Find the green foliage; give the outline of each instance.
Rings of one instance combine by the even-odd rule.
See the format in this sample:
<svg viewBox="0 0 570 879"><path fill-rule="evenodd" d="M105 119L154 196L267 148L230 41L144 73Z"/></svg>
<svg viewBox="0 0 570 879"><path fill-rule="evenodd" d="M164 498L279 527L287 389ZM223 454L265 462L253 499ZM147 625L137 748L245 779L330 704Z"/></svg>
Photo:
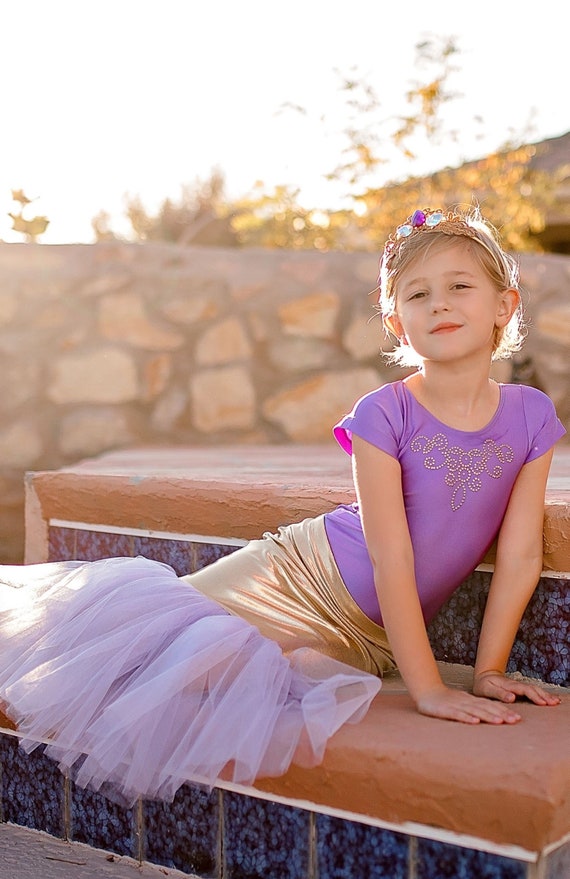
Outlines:
<svg viewBox="0 0 570 879"><path fill-rule="evenodd" d="M382 110L381 100L373 85L360 77L356 68L352 69L350 77L341 75L340 92L344 99L347 116L347 123L343 132L347 144L343 151L344 160L325 176L331 180L344 180L350 187L351 192L374 180L380 167L388 167L394 158L403 158L412 163L417 159L418 147L424 142L437 143L444 138L457 141L457 132L446 130L441 115L444 107L459 96L448 89L448 80L458 68L453 62L458 50L453 38L434 38L416 44L415 69L425 69L427 80L414 80L404 96L406 112L399 116L386 116Z"/></svg>
<svg viewBox="0 0 570 879"><path fill-rule="evenodd" d="M445 125L442 110L460 96L449 89L449 80L456 70L457 46L452 38L433 38L416 45L416 68L426 71L425 79L413 82L405 97L408 111L395 119L383 117L377 94L369 84L354 77L344 80L342 90L350 96L349 105L355 116L344 131L348 144L344 151L346 160L328 175L330 179L347 181L353 202L352 224L359 230L351 239L362 249L379 249L393 229L418 207L479 206L486 217L498 228L507 247L519 251L538 249L536 234L544 228L545 209L553 202L553 179L546 174L533 169L531 164L536 150L531 146L522 146L523 135L481 159L426 175L413 172L423 149L436 147L444 141L459 142L459 134ZM369 185L381 165L388 167L394 151L409 164L410 172L379 186ZM482 124L482 118L475 116L472 121L475 127Z"/></svg>
<svg viewBox="0 0 570 879"><path fill-rule="evenodd" d="M525 146L522 135L482 159L427 175L418 169L418 158L445 141L459 143L460 135L447 124L445 109L460 96L450 90L450 80L456 71L459 51L453 37L433 37L417 44L415 69L422 71L422 78L412 82L404 96L405 110L399 117L384 115L376 89L353 69L349 75L340 75L346 122L343 132L346 143L339 164L324 176L329 180L346 184L349 207L334 211L300 206L298 189L290 185L279 185L269 190L259 181L248 195L231 202L225 198L223 175L215 170L207 181L183 187L180 200L165 199L155 214L150 214L137 196L127 198L126 211L132 238L138 241L168 241L183 244L207 244L327 250L336 249L379 250L394 227L419 207L478 206L501 233L507 248L519 251L538 249L536 234L543 229L545 209L553 202L554 179L533 169L534 147ZM92 221L97 240L115 237L107 215L103 211ZM409 170L392 179L386 173L396 159ZM306 115L306 109L290 103L283 108ZM380 185L377 180L381 170L388 179ZM483 119L474 115L473 126L483 125ZM462 138L477 139L462 131Z"/></svg>
<svg viewBox="0 0 570 879"><path fill-rule="evenodd" d="M443 208L457 205L466 208L478 206L487 219L497 228L507 249L515 251L530 251L540 249L535 237L544 227L544 212L553 199L552 177L529 167L535 152L532 146L508 148L457 168L444 169L426 177L415 177L377 189L368 189L358 198L362 205L356 219L365 247L380 248L392 230L418 207Z"/></svg>
<svg viewBox="0 0 570 879"><path fill-rule="evenodd" d="M342 236L342 231L350 222L351 217L350 212L331 212L302 208L298 202L299 190L288 186L276 186L272 192L267 192L262 183L257 183L252 194L234 202L232 224L240 244L249 247L253 246L295 249L314 249L325 251L337 246Z"/></svg>

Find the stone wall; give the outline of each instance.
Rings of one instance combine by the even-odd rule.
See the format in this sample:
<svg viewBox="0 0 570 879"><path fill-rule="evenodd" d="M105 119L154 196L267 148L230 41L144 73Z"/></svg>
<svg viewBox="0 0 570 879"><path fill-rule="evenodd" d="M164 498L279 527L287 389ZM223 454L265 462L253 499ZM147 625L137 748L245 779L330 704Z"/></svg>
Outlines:
<svg viewBox="0 0 570 879"><path fill-rule="evenodd" d="M402 374L384 363L380 351L384 339L367 294L375 285L378 257L368 254L293 252L106 243L94 245L0 245L0 363L3 379L0 401L0 562L21 562L23 542L23 483L26 470L54 469L110 449L134 446L331 442L331 426L361 394ZM569 350L570 346L570 257L523 255L521 266L532 323L525 349L515 364L516 378L538 385L552 396L565 423L570 426ZM501 365L496 376L509 380L511 365Z"/></svg>

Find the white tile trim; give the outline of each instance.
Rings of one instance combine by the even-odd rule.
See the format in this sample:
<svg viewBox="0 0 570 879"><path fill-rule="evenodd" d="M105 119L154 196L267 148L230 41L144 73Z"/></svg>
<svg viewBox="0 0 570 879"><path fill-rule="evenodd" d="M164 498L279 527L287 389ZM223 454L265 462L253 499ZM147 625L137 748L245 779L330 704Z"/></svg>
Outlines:
<svg viewBox="0 0 570 879"><path fill-rule="evenodd" d="M198 534L172 532L149 529L141 529L96 523L87 523L53 518L48 521L49 527L58 527L84 531L90 531L113 534L175 540L189 542L236 546L245 546L249 541L242 539Z"/></svg>

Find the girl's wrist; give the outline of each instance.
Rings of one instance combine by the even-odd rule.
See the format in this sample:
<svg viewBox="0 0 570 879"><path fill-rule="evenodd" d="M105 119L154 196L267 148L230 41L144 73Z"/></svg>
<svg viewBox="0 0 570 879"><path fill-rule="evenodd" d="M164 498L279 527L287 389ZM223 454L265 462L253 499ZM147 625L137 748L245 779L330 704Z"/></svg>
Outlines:
<svg viewBox="0 0 570 879"><path fill-rule="evenodd" d="M435 681L432 683L417 687L408 687L411 696L416 706L419 706L422 701L430 698L439 693L443 693L449 689L440 678L439 681Z"/></svg>
<svg viewBox="0 0 570 879"><path fill-rule="evenodd" d="M474 680L481 680L489 676L496 675L503 676L506 671L495 668L491 668L479 669L475 668L474 673Z"/></svg>

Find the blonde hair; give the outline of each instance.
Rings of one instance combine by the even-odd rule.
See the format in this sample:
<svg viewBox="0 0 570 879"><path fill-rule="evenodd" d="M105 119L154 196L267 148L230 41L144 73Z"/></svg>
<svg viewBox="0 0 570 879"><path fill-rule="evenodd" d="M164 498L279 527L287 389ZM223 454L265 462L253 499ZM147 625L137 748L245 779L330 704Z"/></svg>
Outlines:
<svg viewBox="0 0 570 879"><path fill-rule="evenodd" d="M385 319L396 313L397 284L400 278L413 261L426 254L433 248L449 242L464 239L474 242L471 252L500 293L512 288L520 292L518 262L502 249L498 232L488 221L484 220L478 210L467 212L454 210L445 212L426 212L427 217L433 214L441 217L436 226L423 225L417 228L407 225L400 228L387 240L380 263L378 308ZM505 327L496 329L492 360L507 359L520 349L525 335L521 297L513 315ZM409 345L402 344L397 340L395 349L387 355L390 360L403 366L420 366L422 361ZM398 235L401 228L408 230L405 237Z"/></svg>

